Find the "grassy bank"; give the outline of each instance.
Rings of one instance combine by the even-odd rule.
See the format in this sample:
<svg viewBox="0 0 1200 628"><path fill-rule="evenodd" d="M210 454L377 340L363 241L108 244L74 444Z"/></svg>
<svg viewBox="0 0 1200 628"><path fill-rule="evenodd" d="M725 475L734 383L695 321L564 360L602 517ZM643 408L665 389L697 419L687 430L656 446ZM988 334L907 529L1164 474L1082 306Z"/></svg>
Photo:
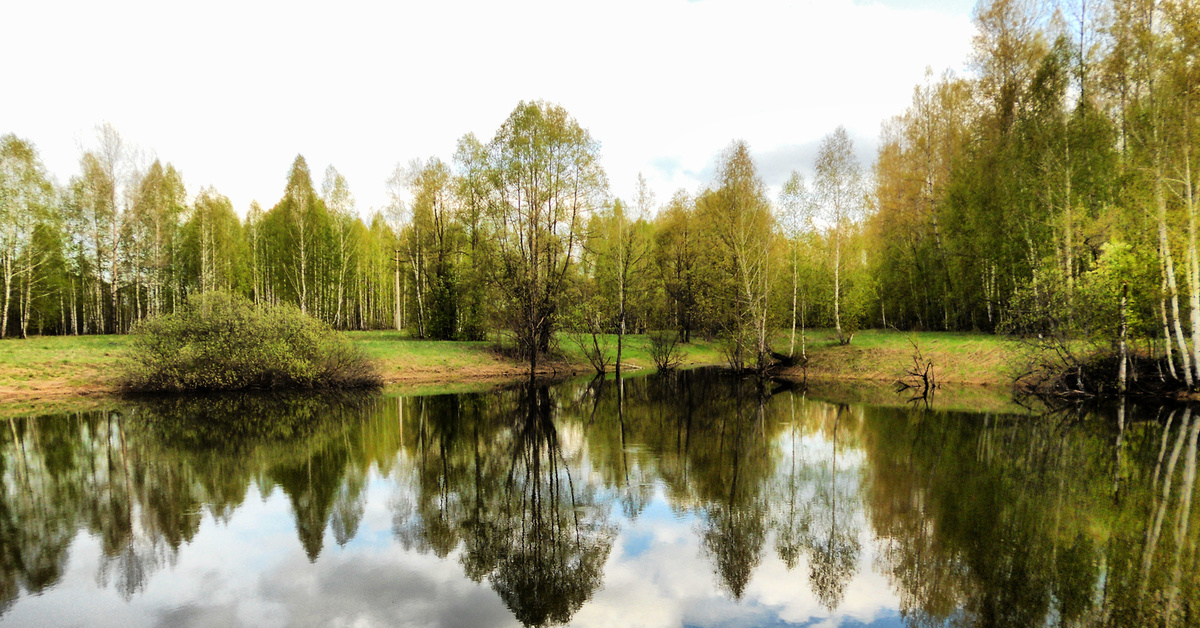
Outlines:
<svg viewBox="0 0 1200 628"><path fill-rule="evenodd" d="M816 380L895 382L913 365L914 342L925 359L933 362L933 371L939 383L1011 387L1023 346L1017 341L1001 336L973 333L927 332L900 332L889 330L866 330L855 333L851 345L842 346L837 343L835 334L827 329L809 333L808 379ZM794 369L788 373L794 377L802 374L801 369ZM787 347L786 342L777 342L776 347Z"/></svg>
<svg viewBox="0 0 1200 628"><path fill-rule="evenodd" d="M941 383L1010 386L1012 379L1012 361L1018 350L1017 343L1004 338L980 334L924 333L909 334L890 331L863 331L855 335L852 345L838 346L831 332L821 330L809 333L809 380L893 382L911 365L913 348L908 339L915 339L927 359L933 360L936 375ZM127 345L127 336L71 336L0 340L0 402L113 392L112 374ZM373 332L346 332L349 337L379 364L386 383L405 392L449 392L523 376L524 365L494 351L495 342L448 342L412 340L403 332L377 331ZM545 375L561 375L591 371L580 349L565 336L559 340L558 358L538 369ZM699 340L684 346L686 366L723 363L719 343ZM626 363L633 367L653 368L646 336L629 336L625 348ZM776 349L787 349L788 337L782 333L775 342ZM615 352L615 338L610 338L610 351ZM798 368L790 374L800 376Z"/></svg>

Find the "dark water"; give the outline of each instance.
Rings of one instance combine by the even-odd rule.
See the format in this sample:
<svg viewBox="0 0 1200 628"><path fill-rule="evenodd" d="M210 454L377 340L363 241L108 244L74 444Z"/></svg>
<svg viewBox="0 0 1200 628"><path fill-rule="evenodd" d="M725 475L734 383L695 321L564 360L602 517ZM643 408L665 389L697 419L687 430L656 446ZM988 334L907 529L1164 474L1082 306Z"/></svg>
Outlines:
<svg viewBox="0 0 1200 628"><path fill-rule="evenodd" d="M1047 416L945 412L832 403L789 389L701 371L676 376L471 394L404 398L226 397L131 403L112 411L13 419L0 432L0 625L480 625L681 626L1199 625L1200 621L1195 485L1200 411L1127 408L1121 425L1115 412L1068 412Z"/></svg>

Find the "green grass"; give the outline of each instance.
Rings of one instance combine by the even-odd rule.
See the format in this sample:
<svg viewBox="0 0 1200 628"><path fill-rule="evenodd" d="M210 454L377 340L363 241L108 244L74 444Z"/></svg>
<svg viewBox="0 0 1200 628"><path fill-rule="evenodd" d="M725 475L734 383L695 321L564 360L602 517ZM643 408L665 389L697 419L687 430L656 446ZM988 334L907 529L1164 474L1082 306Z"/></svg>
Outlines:
<svg viewBox="0 0 1200 628"><path fill-rule="evenodd" d="M1021 346L1015 340L986 334L931 332L910 333L874 330L857 331L850 346L839 346L831 329L809 330L810 379L895 381L911 363L913 348L908 339L914 339L927 359L932 359L938 380L946 384L964 383L1009 386L1013 370L1012 363ZM111 376L129 340L124 336L68 336L0 340L0 399L112 390ZM368 355L377 360L386 380L405 390L450 391L518 375L524 365L494 352L496 340L469 342L414 340L404 331L345 332ZM681 347L685 353L684 366L724 364L720 342L698 339ZM627 335L624 357L629 366L653 369L647 336ZM559 368L565 365L584 374L591 370L582 352L565 333L558 337ZM781 330L774 339L773 348L786 354L789 344L789 332ZM615 355L615 335L609 335L609 355Z"/></svg>
<svg viewBox="0 0 1200 628"><path fill-rule="evenodd" d="M724 364L725 360L721 352L719 341L706 341L701 338L695 338L689 343L679 345L683 358L682 367L717 364ZM623 365L639 368L653 369L655 365L650 353L650 341L647 335L626 335L623 345L622 355ZM586 357L571 334L559 333L558 338L559 349L568 363L590 366ZM615 360L617 340L617 334L600 334L602 346L607 343L606 355ZM583 338L588 342L592 341L590 335Z"/></svg>
<svg viewBox="0 0 1200 628"><path fill-rule="evenodd" d="M936 332L902 332L891 330L863 330L855 333L850 345L839 346L834 330L821 329L809 332L809 377L836 379L867 379L881 381L895 381L913 364L914 342L924 358L933 362L935 374L939 382L992 385L1011 385L1022 346L1018 341L1002 336L980 333ZM781 335L775 346L782 349L787 349L787 337Z"/></svg>
<svg viewBox="0 0 1200 628"><path fill-rule="evenodd" d="M128 343L127 336L45 336L26 339L7 339L0 342L0 390L19 390L65 388L104 389L111 385L109 380Z"/></svg>
<svg viewBox="0 0 1200 628"><path fill-rule="evenodd" d="M457 369L470 367L484 361L492 361L497 358L492 350L494 343L486 341L471 342L420 340L412 339L406 331L387 331L343 332L370 357L381 361L386 369L407 367L424 369L439 368Z"/></svg>

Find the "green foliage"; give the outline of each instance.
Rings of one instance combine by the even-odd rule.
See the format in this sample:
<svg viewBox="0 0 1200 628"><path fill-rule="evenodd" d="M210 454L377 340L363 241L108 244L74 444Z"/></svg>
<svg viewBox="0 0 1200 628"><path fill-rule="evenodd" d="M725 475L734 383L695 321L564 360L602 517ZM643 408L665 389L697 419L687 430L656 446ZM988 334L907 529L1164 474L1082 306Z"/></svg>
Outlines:
<svg viewBox="0 0 1200 628"><path fill-rule="evenodd" d="M601 205L607 193L607 180L599 159L599 143L561 106L539 102L519 102L488 145L487 177L489 201L483 221L490 253L488 271L491 282L499 294L501 317L515 336L519 352L534 364L538 356L547 352L554 337L562 303L584 235L587 216Z"/></svg>
<svg viewBox="0 0 1200 628"><path fill-rule="evenodd" d="M255 305L242 297L211 291L194 297L180 312L147 319L134 328L127 359L120 378L121 386L129 391L188 391L293 388L346 388L379 385L381 380L372 363L345 338L332 331L324 324L287 305Z"/></svg>

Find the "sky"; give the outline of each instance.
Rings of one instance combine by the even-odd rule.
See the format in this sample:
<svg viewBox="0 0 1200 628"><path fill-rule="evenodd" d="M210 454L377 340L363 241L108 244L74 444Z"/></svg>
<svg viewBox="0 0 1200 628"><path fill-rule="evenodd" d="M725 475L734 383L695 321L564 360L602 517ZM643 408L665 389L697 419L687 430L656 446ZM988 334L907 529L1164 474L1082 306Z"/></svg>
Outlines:
<svg viewBox="0 0 1200 628"><path fill-rule="evenodd" d="M228 197L242 216L255 199L267 209L280 199L293 158L304 154L317 187L330 163L347 178L361 215L388 203L386 180L397 164L436 156L449 162L459 138L471 132L486 143L522 99L562 104L597 141L613 195L630 199L641 172L662 204L678 189L694 192L711 183L717 157L734 139L748 142L765 183L775 191L793 169L808 173L822 137L844 124L866 169L873 160L882 122L903 112L927 69L965 73L972 34L972 0L657 0L473 2L248 2L240 0L197 2L24 2L0 1L0 58L7 59L0 103L0 134L13 133L34 143L48 171L62 184L77 172L81 152L96 145L96 126L108 121L137 152L142 168L156 157L179 168L191 195L209 185Z"/></svg>

